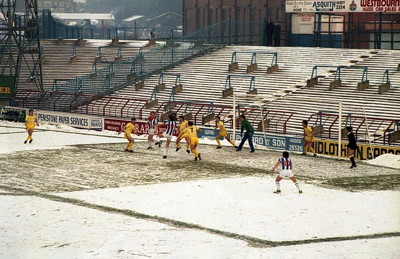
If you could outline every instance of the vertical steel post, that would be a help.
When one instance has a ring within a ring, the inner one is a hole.
[[[341,159],[341,153],[342,149],[341,145],[342,135],[342,102],[339,102],[339,114],[338,131],[338,159]]]
[[[229,19],[228,32],[229,30],[228,34],[229,32],[228,41],[228,45],[231,45],[232,41],[232,18],[230,17]]]
[[[382,21],[383,15],[381,11],[379,14],[379,29],[378,36],[379,34],[378,39],[378,49],[381,49],[382,47]]]

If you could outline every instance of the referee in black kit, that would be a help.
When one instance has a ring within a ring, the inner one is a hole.
[[[346,127],[346,131],[349,142],[347,146],[348,150],[348,157],[349,157],[352,164],[350,168],[354,168],[357,167],[354,156],[355,156],[355,152],[357,149],[357,145],[355,136],[353,132],[353,128],[351,126],[347,126],[349,127]]]

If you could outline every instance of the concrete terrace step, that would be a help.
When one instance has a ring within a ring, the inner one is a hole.
[[[392,83],[395,87],[385,94],[377,94],[377,86],[383,75],[384,70],[388,68],[395,68],[400,61],[400,52],[382,50],[375,52],[368,50],[281,47],[279,48],[250,46],[227,46],[208,55],[203,55],[168,70],[164,72],[181,74],[181,81],[184,91],[175,95],[175,99],[180,101],[201,102],[211,102],[215,104],[232,105],[232,98],[222,98],[222,91],[225,87],[226,75],[251,75],[256,77],[256,86],[258,93],[273,101],[268,105],[268,109],[297,112],[288,123],[295,130],[302,132],[300,123],[302,119],[307,119],[313,113],[323,110],[335,111],[336,108],[326,101],[333,100],[340,100],[347,104],[355,106],[356,110],[365,107],[368,116],[396,119],[400,118],[400,86],[400,77],[393,76]],[[329,92],[329,84],[333,79],[335,70],[329,69],[323,73],[319,83],[315,86],[310,88],[305,87],[306,80],[310,78],[313,65],[345,65],[368,66],[371,86],[363,91],[356,91],[357,82],[361,80],[361,71],[343,70],[341,76],[343,80],[343,86]],[[270,66],[271,60],[260,58],[256,61],[261,69],[250,74],[246,74],[245,70],[250,61],[250,57],[238,57],[239,68],[236,72],[228,73],[228,66],[233,51],[269,51],[278,52],[278,61],[279,69],[276,73],[270,74],[265,73],[267,67]],[[154,87],[158,82],[158,75],[154,75],[145,80],[145,87],[137,91],[131,85],[114,93],[115,96],[149,100]],[[237,79],[234,83],[235,92],[247,92],[249,85],[249,81]],[[170,96],[170,91],[162,91],[156,95],[160,103],[168,101]],[[165,82],[169,88],[174,84],[173,79],[166,78]],[[100,98],[94,105],[105,105]],[[312,99],[308,101],[302,100],[307,97]],[[353,109],[345,109],[347,113]]]

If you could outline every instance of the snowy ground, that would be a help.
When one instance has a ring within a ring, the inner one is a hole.
[[[133,155],[122,152],[126,140],[112,132],[99,132],[44,125],[38,128],[32,144],[23,144],[26,134],[21,124],[0,122],[0,233],[0,258],[235,258],[400,258],[400,252],[400,170],[359,163],[357,170],[350,170],[348,161],[292,155],[296,174],[305,193],[299,194],[291,181],[282,181],[282,195],[273,194],[275,176],[270,170],[279,156],[279,152],[261,151],[251,154],[246,149],[239,153],[230,146],[216,151],[214,146],[201,145],[199,149],[203,156],[203,161],[194,162],[192,156],[182,151],[171,151],[167,160],[162,159],[163,149],[147,150],[145,142],[137,141]]]

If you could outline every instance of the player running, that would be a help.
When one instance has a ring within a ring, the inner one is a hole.
[[[285,150],[282,155],[283,157],[279,159],[275,166],[272,170],[274,172],[276,168],[281,164],[282,168],[280,172],[276,179],[276,183],[277,189],[274,193],[281,193],[280,185],[280,181],[286,177],[289,177],[295,184],[299,192],[299,193],[303,193],[301,189],[300,188],[299,184],[295,178],[292,172],[292,162],[290,158],[289,160],[289,153]]]
[[[147,123],[149,127],[148,134],[148,139],[149,147],[146,149],[150,149],[154,148],[152,147],[154,140],[154,135],[156,135],[156,130],[158,122],[157,118],[155,116],[155,112],[151,111],[153,112],[150,112],[150,116],[148,117],[148,121]],[[159,145],[160,147],[161,142],[157,142]]]
[[[309,125],[308,127],[308,122],[307,120],[303,120],[302,123],[303,129],[304,127],[304,132],[303,139],[305,139],[303,154],[303,155],[307,155],[309,149],[313,154],[314,158],[315,157],[317,156],[313,147],[312,148],[312,144],[314,139],[314,133],[311,127]]]
[[[215,121],[216,119],[216,125],[215,129],[219,129],[219,132],[217,136],[216,135],[216,139],[218,146],[217,144],[217,149],[221,149],[222,148],[220,140],[222,138],[226,138],[228,142],[230,142],[236,149],[237,147],[234,141],[230,139],[227,131],[223,122],[222,120],[221,122],[220,116],[216,116]]]
[[[162,133],[161,133],[157,136],[161,137],[159,138],[163,137],[167,139],[166,143],[166,147],[165,152],[163,158],[165,159],[167,158],[171,140],[175,130],[177,126],[174,115],[169,115],[169,120],[164,123],[164,125],[167,125],[167,130]]]
[[[190,139],[190,145],[191,151],[195,158],[194,160],[197,161],[198,159],[201,160],[201,156],[199,152],[198,154],[197,148],[199,141],[197,134],[197,132],[202,132],[202,131],[199,127],[195,126],[194,125],[192,121],[189,121],[188,123],[189,127],[184,130],[184,132],[188,132]]]
[[[29,139],[29,143],[32,143],[33,139],[32,136],[35,126],[35,122],[38,127],[39,125],[38,120],[34,114],[34,110],[30,108],[29,113],[26,117],[25,122],[25,126],[28,133],[28,137],[27,138],[24,142],[25,145],[28,141]]]
[[[350,168],[354,168],[357,167],[354,156],[355,152],[357,149],[357,145],[355,136],[353,132],[353,128],[351,126],[347,126],[349,127],[346,127],[346,131],[349,142],[347,146],[348,150],[348,157],[349,157],[352,164]]]
[[[176,151],[179,151],[181,147],[180,141],[183,139],[187,140],[186,141],[186,149],[187,153],[190,153],[190,149],[189,151],[190,145],[190,141],[189,134],[186,132],[184,132],[185,130],[188,126],[188,121],[184,119],[184,116],[180,116],[179,119],[179,125],[178,123],[179,133],[176,142]]]
[[[125,125],[122,130],[124,131],[124,138],[128,140],[128,144],[126,146],[124,151],[127,152],[132,152],[133,154],[133,150],[134,140],[132,136],[131,137],[132,132],[135,133],[136,128],[135,124],[136,120],[136,118],[132,118],[130,122]],[[117,133],[120,134],[121,132]]]

